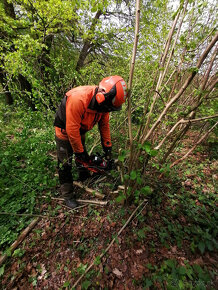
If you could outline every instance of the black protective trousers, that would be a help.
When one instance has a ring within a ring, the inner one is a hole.
[[[71,184],[73,183],[72,170],[72,163],[73,151],[70,142],[67,140],[63,140],[55,136],[56,145],[57,151],[58,165],[58,169],[59,181],[61,185],[66,184]],[[77,168],[79,173],[79,180],[85,180],[88,176],[89,178],[89,173],[86,169],[82,168],[80,168],[80,165],[76,163]],[[81,134],[81,140],[85,151],[85,134]]]
[[[67,140],[63,140],[55,136],[56,145],[57,151],[58,164],[58,168],[59,180],[60,184],[71,183],[73,182],[72,173],[72,161],[73,151],[70,142]]]

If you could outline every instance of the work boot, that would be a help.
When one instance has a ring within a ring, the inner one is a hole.
[[[62,184],[60,188],[61,192],[62,195],[65,200],[65,205],[73,209],[79,206],[78,205],[78,204],[73,194],[73,184],[71,183],[66,183]]]
[[[74,199],[69,199],[65,198],[65,204],[66,206],[71,208],[72,209],[73,209],[79,206],[78,205],[78,204],[76,200]]]

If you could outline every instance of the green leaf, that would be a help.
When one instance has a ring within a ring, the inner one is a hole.
[[[184,289],[184,284],[182,280],[179,280],[179,284],[178,282],[179,286],[179,289]]]
[[[143,184],[142,183],[142,178],[139,176],[138,175],[136,180],[139,185]]]
[[[153,157],[157,156],[158,152],[158,150],[153,149],[150,151],[150,155]]]
[[[0,275],[1,277],[4,273],[4,270],[5,266],[4,264],[0,269]]]
[[[182,266],[178,268],[179,274],[181,275],[185,275],[186,273],[186,268],[183,266]]]
[[[122,202],[125,198],[125,196],[123,195],[119,195],[116,199],[115,201],[118,203]]]
[[[137,176],[137,172],[133,170],[134,171],[131,171],[130,175],[130,179],[133,180],[135,180]]]
[[[150,195],[152,193],[152,189],[148,186],[146,186],[141,189],[141,193],[145,195]]]
[[[66,281],[63,286],[64,287],[66,288],[70,286],[70,282],[68,281]]]
[[[94,263],[95,265],[99,265],[101,263],[101,259],[100,256],[97,256],[95,259]]]
[[[175,260],[169,260],[171,259],[165,261],[165,263],[166,265],[173,269],[174,267],[175,269]]]
[[[205,251],[205,243],[201,241],[200,243],[199,241],[198,247],[202,255]]]
[[[127,174],[124,175],[124,180],[128,180],[130,176]]]
[[[151,148],[151,144],[148,142],[147,142],[143,145],[143,149],[147,152],[146,153],[150,154]]]
[[[125,156],[121,155],[119,157],[118,155],[118,159],[120,162],[124,162],[125,158]]]
[[[86,289],[84,290],[88,289],[91,284],[92,283],[88,280],[86,280],[82,283],[81,287],[82,285],[82,289]]]

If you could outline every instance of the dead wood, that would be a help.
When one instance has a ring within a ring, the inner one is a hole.
[[[104,201],[92,200],[85,200],[77,199],[76,201],[79,203],[86,204],[101,205],[107,205],[108,203],[108,201]]]
[[[24,230],[20,235],[16,241],[11,245],[9,249],[10,253],[13,253],[14,251],[20,244],[28,234],[34,227],[38,222],[40,218],[38,217],[32,221],[26,229],[24,229]],[[0,257],[0,266],[5,262],[8,256],[9,255],[5,254]]]
[[[105,199],[103,198],[106,196],[97,191],[90,188],[89,188],[81,183],[77,181],[74,181],[73,184],[78,187],[84,190],[88,193],[93,195],[101,199]]]

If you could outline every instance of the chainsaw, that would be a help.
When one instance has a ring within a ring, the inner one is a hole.
[[[96,155],[91,155],[89,161],[85,161],[79,158],[76,158],[75,161],[79,169],[85,169],[96,174],[107,174],[106,171],[108,171],[112,169],[113,167],[113,160],[107,160],[102,156],[98,153],[94,154]]]

